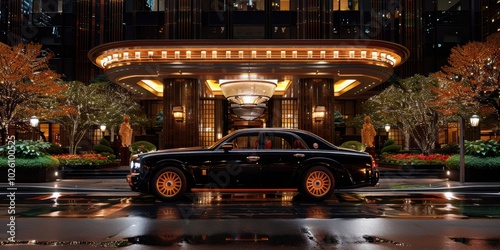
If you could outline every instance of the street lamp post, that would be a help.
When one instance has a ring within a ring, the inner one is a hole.
[[[106,125],[105,124],[101,124],[100,127],[101,132],[102,130],[102,136],[104,139],[104,134],[106,129]]]
[[[460,149],[460,183],[464,183],[465,175],[465,168],[464,149],[464,120],[462,116],[459,116],[459,121],[460,135],[459,139]]]
[[[32,116],[31,118],[30,116],[30,124],[32,128],[32,139],[34,142],[35,138],[35,129],[38,125],[39,124],[39,120],[36,116]]]
[[[460,136],[459,140],[460,146],[460,182],[464,184],[465,178],[465,163],[464,134],[464,120],[462,116],[459,116]],[[470,119],[470,123],[472,127],[477,127],[479,123],[479,116],[475,115],[473,115]]]
[[[390,129],[391,129],[391,125],[389,124],[385,124],[384,128],[387,133],[389,133]]]
[[[476,136],[476,130],[475,128],[478,127],[480,118],[479,116],[474,114],[474,115],[471,116],[470,121],[471,126],[475,129],[473,129],[473,137],[475,140]],[[479,140],[481,136],[480,137],[480,132],[479,135]]]

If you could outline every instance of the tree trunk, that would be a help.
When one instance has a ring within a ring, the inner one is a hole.
[[[8,128],[4,126],[2,126],[1,130],[0,128],[1,143],[0,145],[5,145],[5,144],[7,141]]]

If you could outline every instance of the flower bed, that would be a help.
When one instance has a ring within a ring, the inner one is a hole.
[[[383,160],[379,162],[379,167],[385,168],[383,175],[389,175],[393,177],[429,177],[431,176],[441,178],[446,177],[445,161],[451,156],[437,154],[429,155],[406,153],[404,154],[390,154],[385,156]]]
[[[404,165],[445,165],[446,160],[450,157],[449,155],[433,154],[434,155],[412,154],[395,154],[393,155],[388,155],[384,158],[383,162],[391,164]]]
[[[91,153],[89,154],[80,154],[72,155],[68,154],[60,155],[53,156],[58,159],[62,167],[81,168],[103,168],[117,166],[114,155],[104,155]]]

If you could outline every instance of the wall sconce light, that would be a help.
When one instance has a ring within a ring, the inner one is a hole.
[[[313,120],[316,122],[320,122],[324,120],[325,119],[326,107],[324,106],[316,106],[312,114]]]
[[[385,127],[384,126],[386,132],[388,133],[389,132],[391,128],[390,124],[386,124]]]
[[[475,115],[472,115],[470,119],[470,123],[472,127],[477,127],[479,124],[480,118],[479,116],[474,114]]]
[[[183,106],[174,106],[172,110],[173,115],[176,122],[183,122],[184,120],[184,114],[185,114]]]

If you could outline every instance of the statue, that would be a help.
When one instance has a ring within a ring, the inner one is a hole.
[[[132,135],[133,131],[129,123],[130,119],[131,118],[127,115],[125,115],[121,124],[119,132],[120,138],[121,136],[122,147],[128,147],[131,145]]]
[[[373,125],[371,124],[369,115],[364,118],[365,123],[364,121],[363,127],[361,131],[362,141],[362,143],[368,147],[374,147],[374,138],[376,134],[376,131]]]

